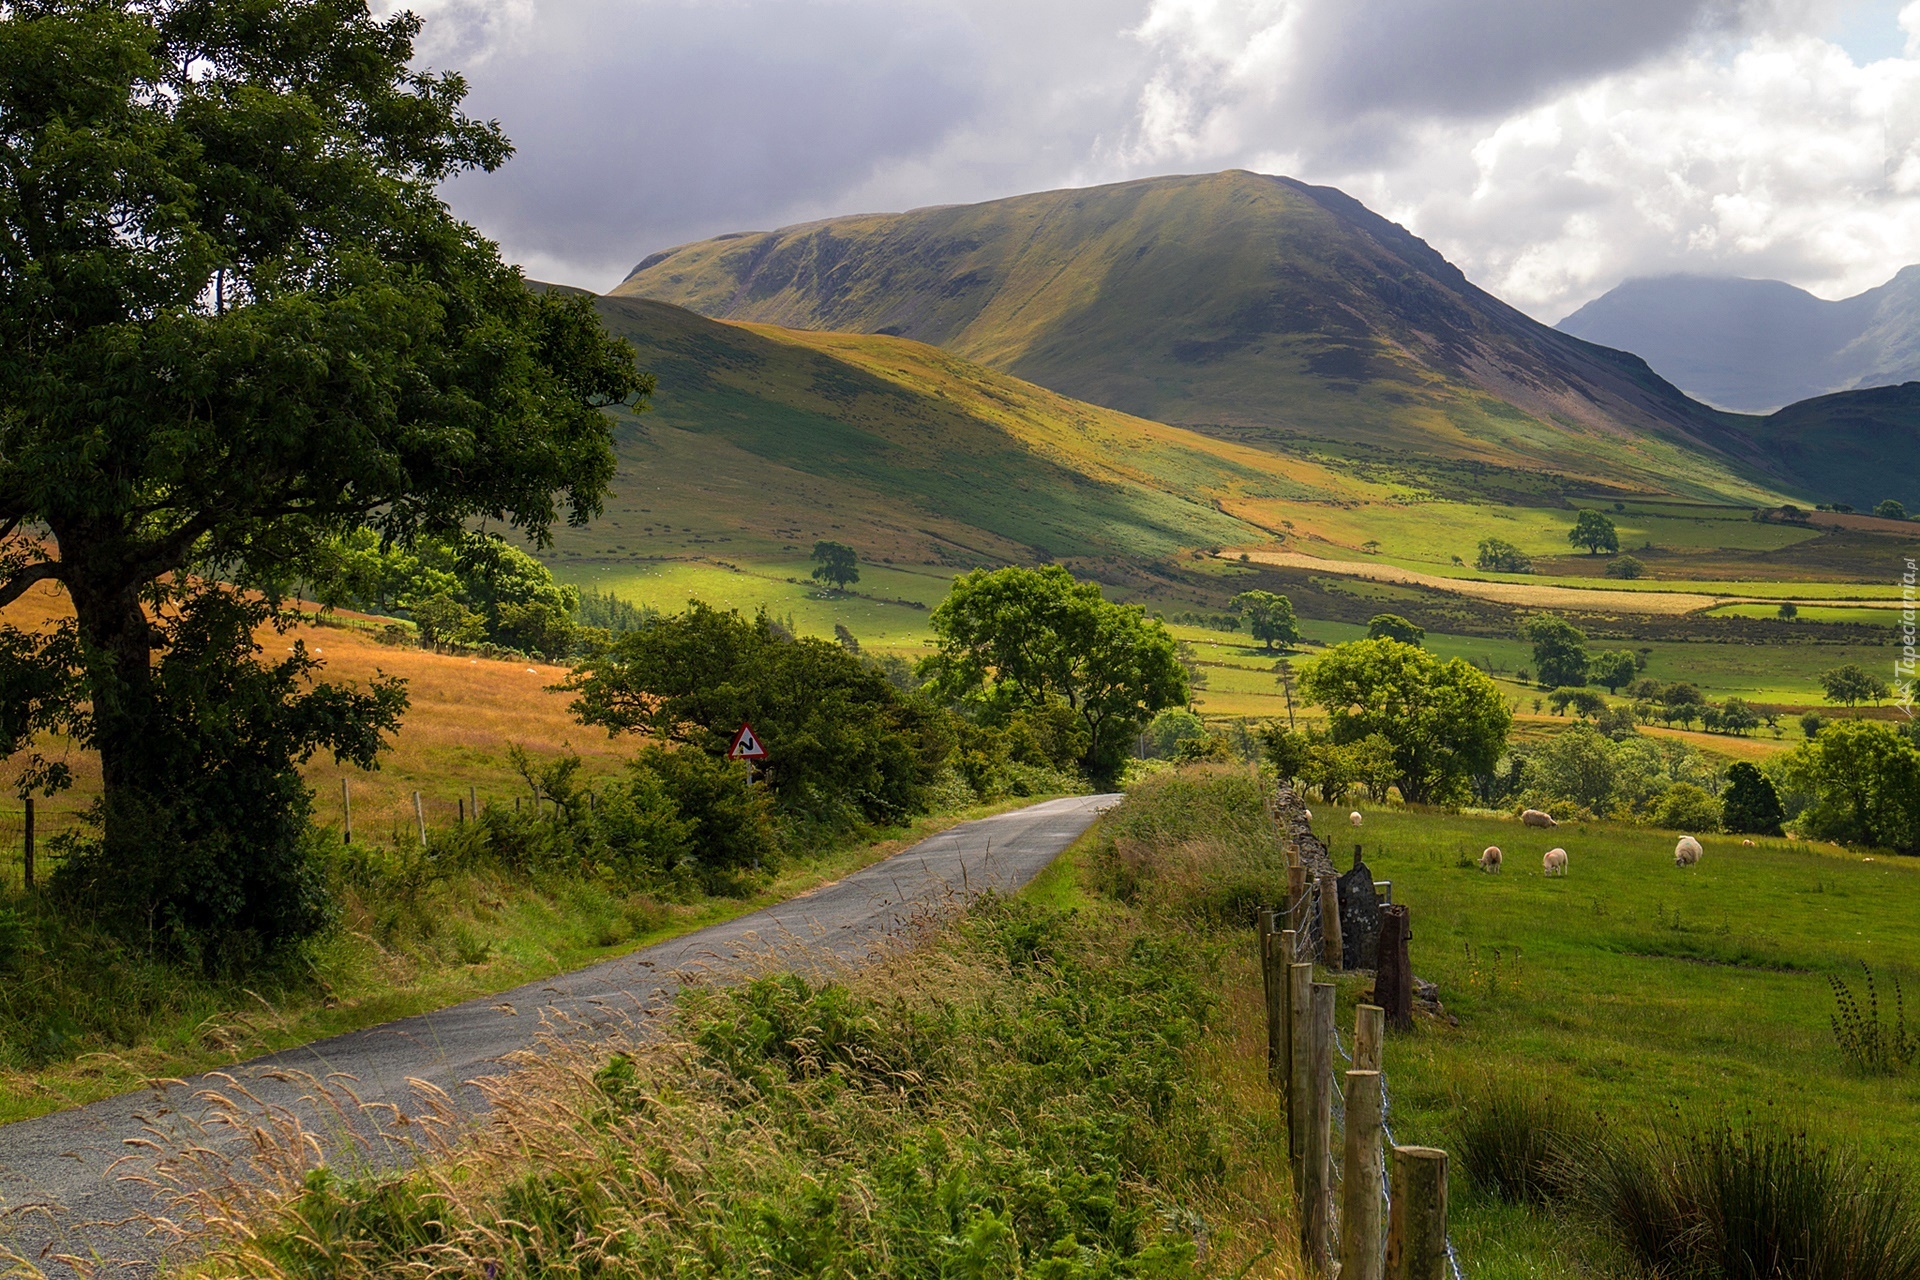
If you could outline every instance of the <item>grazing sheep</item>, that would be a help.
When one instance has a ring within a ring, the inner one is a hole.
[[[1676,845],[1674,857],[1676,867],[1695,865],[1701,858],[1703,851],[1698,841],[1690,836],[1683,836]]]
[[[1548,813],[1534,809],[1527,809],[1521,815],[1521,821],[1526,827],[1547,828],[1553,828],[1559,825]]]
[[[1362,814],[1357,811],[1354,811],[1349,813],[1349,821],[1352,826],[1357,828],[1361,826],[1363,821]]]
[[[1745,847],[1755,847],[1755,841],[1749,838],[1743,839],[1742,844]]]
[[[1310,809],[1303,809],[1302,811],[1306,821],[1311,822],[1313,819],[1313,815]]]
[[[1550,876],[1557,874],[1563,876],[1567,875],[1568,857],[1567,852],[1562,848],[1555,848],[1548,851],[1543,857],[1543,870],[1545,875]]]
[[[1502,852],[1498,846],[1488,846],[1480,857],[1479,864],[1482,870],[1489,873],[1498,873],[1501,869],[1503,858]]]

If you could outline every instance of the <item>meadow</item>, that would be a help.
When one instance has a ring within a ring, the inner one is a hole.
[[[1356,832],[1341,815],[1322,813],[1314,825],[1344,869],[1358,841],[1376,878],[1393,882],[1392,898],[1411,907],[1414,970],[1437,985],[1451,1023],[1422,1017],[1413,1033],[1389,1037],[1386,1062],[1399,1141],[1455,1145],[1463,1101],[1503,1086],[1568,1104],[1600,1126],[1628,1129],[1679,1120],[1693,1125],[1760,1120],[1854,1147],[1919,1174],[1909,1140],[1920,1120],[1920,1074],[1865,1075],[1842,1058],[1829,1025],[1836,979],[1864,997],[1864,964],[1875,972],[1881,1017],[1893,1028],[1895,981],[1918,1000],[1906,1028],[1920,1020],[1919,916],[1912,909],[1920,862],[1774,839],[1705,836],[1705,857],[1692,869],[1673,866],[1674,833],[1594,823],[1536,832],[1501,817],[1417,812],[1364,805],[1365,825]],[[1456,1202],[1455,1233],[1467,1275],[1489,1279],[1612,1274],[1582,1255],[1592,1241],[1543,1215],[1501,1205],[1467,1187]],[[1552,845],[1569,851],[1568,876],[1544,878],[1539,855]],[[1502,874],[1483,874],[1474,862],[1489,843],[1508,854]],[[1343,1026],[1366,980],[1343,977]]]

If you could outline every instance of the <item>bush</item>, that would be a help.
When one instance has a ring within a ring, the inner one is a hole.
[[[1773,782],[1754,765],[1745,761],[1738,761],[1728,767],[1722,801],[1722,826],[1726,831],[1738,834],[1781,835],[1785,811]]]
[[[1644,575],[1645,567],[1643,562],[1630,554],[1622,554],[1609,561],[1605,570],[1605,575],[1612,578],[1628,580],[1637,579]]]
[[[1690,783],[1680,782],[1671,786],[1656,800],[1649,813],[1649,819],[1653,825],[1671,830],[1690,833],[1716,832],[1720,829],[1722,808],[1719,801],[1702,788]]]
[[[1533,571],[1531,560],[1513,544],[1502,539],[1490,537],[1479,542],[1475,565],[1481,570],[1514,573],[1525,573]]]
[[[1804,1135],[1754,1126],[1681,1132],[1596,1144],[1584,1159],[1588,1170],[1581,1197],[1596,1216],[1652,1273],[1678,1280],[1911,1280],[1920,1276],[1920,1231],[1904,1180],[1849,1153],[1817,1145]]]
[[[1243,767],[1204,765],[1158,772],[1141,779],[1128,790],[1126,803],[1103,821],[1091,860],[1096,887],[1112,898],[1180,918],[1232,924],[1251,923],[1257,908],[1283,900],[1287,882],[1286,860],[1267,815],[1265,787],[1255,773]]]
[[[1466,1100],[1456,1126],[1455,1145],[1459,1160],[1482,1191],[1511,1204],[1540,1205],[1562,1198],[1576,1185],[1579,1154],[1593,1123],[1590,1117],[1583,1117],[1543,1088],[1520,1082],[1504,1082],[1490,1086]]]

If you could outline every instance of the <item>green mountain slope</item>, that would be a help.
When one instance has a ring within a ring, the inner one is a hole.
[[[1210,494],[1272,488],[1284,480],[1258,453],[1073,401],[910,342],[889,338],[846,339],[840,352],[820,350],[779,331],[718,323],[665,303],[604,297],[597,304],[609,328],[634,343],[641,365],[660,379],[653,412],[619,421],[620,468],[605,521],[561,537],[563,554],[609,559],[683,555],[804,556],[816,537],[853,541],[868,558],[960,566],[1041,558],[1153,558],[1187,548],[1267,539],[1266,532],[1217,508]],[[1319,496],[1344,482],[1308,467],[1297,492]]]
[[[1634,358],[1544,327],[1476,288],[1430,247],[1337,191],[1239,171],[1038,194],[974,205],[845,218],[693,244],[645,259],[615,294],[668,300],[708,315],[812,329],[899,335],[930,343],[1082,400],[1272,448],[1318,439],[1560,472],[1594,481],[1702,497],[1764,500],[1774,495],[1764,456],[1730,418],[1691,401]]]
[[[1782,474],[1794,476],[1798,487],[1825,501],[1842,501],[1866,512],[1882,499],[1895,497],[1911,510],[1920,510],[1920,470],[1912,461],[1920,455],[1920,381],[1898,385],[1832,394],[1797,402],[1767,417],[1750,419],[1747,428],[1775,459]]]

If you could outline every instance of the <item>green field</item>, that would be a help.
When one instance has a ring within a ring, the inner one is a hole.
[[[1637,1126],[1678,1116],[1700,1122],[1756,1118],[1858,1144],[1874,1156],[1913,1165],[1910,1137],[1920,1123],[1920,1089],[1913,1074],[1867,1078],[1843,1062],[1829,1033],[1830,977],[1860,985],[1862,961],[1879,974],[1883,1011],[1891,1023],[1891,979],[1898,973],[1909,993],[1920,993],[1913,957],[1920,946],[1920,863],[1771,840],[1746,849],[1737,837],[1706,837],[1702,863],[1685,871],[1672,866],[1672,833],[1599,825],[1533,832],[1510,820],[1380,809],[1364,804],[1366,825],[1357,833],[1342,819],[1314,824],[1344,867],[1358,839],[1372,870],[1412,912],[1414,971],[1435,983],[1458,1028],[1424,1019],[1414,1033],[1389,1037],[1387,1071],[1397,1140],[1449,1146],[1460,1098],[1503,1081],[1568,1102],[1611,1126]],[[1565,1234],[1534,1215],[1489,1204],[1462,1187],[1453,1224],[1466,1275],[1481,1280],[1607,1273],[1570,1267]],[[1553,844],[1569,851],[1569,875],[1543,878],[1539,855]],[[1487,876],[1470,864],[1489,843],[1507,852],[1505,872]],[[1363,981],[1346,980],[1342,991],[1350,1000]]]

